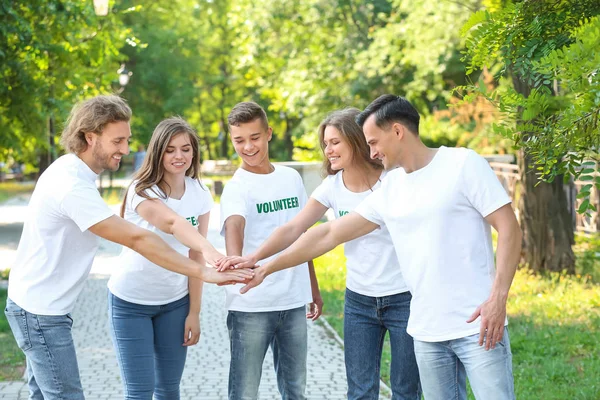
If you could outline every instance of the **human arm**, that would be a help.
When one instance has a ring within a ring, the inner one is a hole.
[[[303,234],[307,229],[313,225],[324,215],[327,210],[325,206],[316,200],[311,198],[303,209],[292,219],[285,224],[277,228],[261,245],[256,251],[243,257],[227,257],[219,262],[218,270],[222,271],[230,268],[234,266],[237,268],[251,268],[255,266],[258,261],[269,257],[283,250],[289,246]]]
[[[486,350],[495,348],[496,343],[502,340],[506,315],[506,306],[508,295],[521,254],[522,233],[513,210],[510,204],[506,204],[490,214],[485,219],[498,233],[496,256],[496,273],[489,298],[476,309],[467,322],[472,322],[481,317],[479,345],[485,344]]]
[[[223,255],[217,251],[207,239],[188,221],[183,217],[178,214],[161,201],[157,199],[144,200],[137,206],[136,211],[140,216],[158,229],[168,234],[172,234],[180,243],[193,250],[201,253],[209,264],[214,265]]]
[[[252,277],[254,272],[248,270],[236,270],[220,273],[213,268],[200,265],[191,259],[180,254],[172,248],[156,234],[148,230],[139,227],[117,216],[113,215],[88,228],[90,232],[105,239],[125,246],[137,252],[155,264],[174,272],[197,278],[210,283],[243,282]]]
[[[184,339],[184,346],[192,346],[198,343],[201,333],[200,318],[202,299],[203,281],[196,278],[188,278],[189,296],[189,313],[185,320]],[[211,212],[198,216],[198,233],[204,237],[207,236],[210,213]],[[206,264],[202,253],[191,249],[189,253],[189,257],[202,265]]]
[[[295,266],[313,259],[333,249],[338,245],[367,234],[380,227],[378,225],[364,218],[356,212],[352,212],[340,218],[335,220],[310,229],[275,259],[271,260],[255,270],[255,277],[239,291],[245,293],[262,282],[264,278],[272,273]]]
[[[306,315],[307,319],[316,320],[322,315],[323,307],[323,300],[321,296],[317,278],[314,268],[314,264],[312,260],[308,262],[308,265],[312,296],[313,301],[309,305],[309,310]]]

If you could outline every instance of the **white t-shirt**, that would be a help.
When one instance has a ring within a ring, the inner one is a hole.
[[[268,174],[255,174],[239,168],[225,187],[221,199],[221,235],[225,235],[224,223],[230,216],[237,215],[245,217],[245,225],[242,255],[246,255],[255,251],[271,234],[274,230],[292,219],[306,203],[307,198],[301,177],[294,169],[285,166],[275,165],[275,170]],[[307,263],[298,266],[273,273],[266,278],[262,284],[242,296],[239,292],[240,285],[226,286],[226,305],[228,310],[250,312],[280,311],[300,307],[313,301]],[[275,255],[261,262],[261,264],[274,257]]]
[[[380,189],[371,194],[355,211],[363,217],[380,225],[386,225],[391,235],[405,280],[412,294],[411,310],[407,330],[416,340],[435,342],[462,338],[479,332],[480,319],[470,324],[465,322],[479,305],[488,299],[495,274],[495,269],[490,226],[484,218],[511,201],[506,192],[485,159],[469,149],[441,147],[430,163],[425,167],[407,175],[402,168],[389,172]]]
[[[346,259],[347,274],[346,285],[352,291],[366,296],[377,297],[387,296],[408,291],[407,285],[404,281],[390,235],[386,227],[382,224],[381,228],[366,235],[345,243],[344,248]],[[352,211],[369,195],[374,192],[370,190],[358,193],[348,190],[344,184],[343,171],[326,177],[310,196],[326,207],[333,209],[336,219]],[[381,187],[381,182],[387,174],[383,172],[378,182],[373,187],[374,191]]]
[[[99,245],[99,238],[87,229],[110,217],[114,214],[100,196],[95,183],[97,176],[80,158],[72,153],[59,158],[40,176],[30,200],[25,221],[14,264],[10,272],[8,295],[17,305],[29,312],[40,315],[64,315],[72,311],[76,300],[90,271],[95,254]]]
[[[115,263],[119,266],[112,275],[108,283],[109,291],[119,298],[132,303],[146,305],[163,305],[183,298],[188,292],[188,277],[163,268],[153,263],[138,253],[128,248],[124,247]],[[194,226],[198,227],[198,217],[211,211],[213,201],[210,192],[200,184],[198,180],[186,176],[185,181],[185,190],[181,199],[165,198],[159,196],[160,190],[157,186],[146,190],[146,194],[152,199],[158,199],[179,215],[185,218]],[[135,181],[128,189],[124,218],[131,223],[155,233],[179,253],[187,257],[190,249],[178,241],[173,235],[165,233],[151,224],[140,216],[136,211],[139,204],[148,199],[135,194]]]

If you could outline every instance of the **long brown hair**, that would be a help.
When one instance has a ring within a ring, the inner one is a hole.
[[[356,123],[355,118],[361,111],[355,108],[349,107],[344,109],[331,112],[321,123],[318,129],[319,139],[320,145],[324,155],[322,169],[322,176],[335,175],[338,171],[332,170],[330,161],[325,155],[325,147],[324,136],[326,127],[331,126],[337,129],[348,144],[352,151],[353,162],[357,164],[362,164],[366,169],[370,166],[379,170],[383,169],[383,165],[379,160],[375,160],[370,157],[370,151],[361,127]]]
[[[162,161],[170,140],[179,134],[185,134],[189,136],[193,154],[190,168],[186,172],[186,176],[199,180],[201,172],[200,166],[199,147],[199,142],[197,134],[194,130],[183,118],[176,116],[164,120],[159,123],[155,129],[150,140],[144,160],[140,169],[134,174],[132,184],[135,182],[135,193],[143,198],[150,199],[145,190],[151,189],[161,198],[165,199],[169,197],[171,188],[164,180],[164,169]],[[123,218],[127,199],[127,193],[122,204],[120,214]],[[158,193],[154,189],[155,184],[159,189]]]

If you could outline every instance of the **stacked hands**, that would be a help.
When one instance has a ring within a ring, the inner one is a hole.
[[[261,284],[268,274],[265,266],[259,266],[256,259],[252,255],[244,256],[224,256],[217,252],[218,256],[213,257],[208,262],[218,273],[226,276],[216,277],[215,282],[219,286],[230,285],[240,283],[246,284],[240,290],[240,294],[245,294],[251,289]],[[310,304],[306,315],[307,319],[316,320],[321,316],[323,303],[322,299],[318,297]]]

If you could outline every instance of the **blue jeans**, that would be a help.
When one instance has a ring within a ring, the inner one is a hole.
[[[267,312],[249,312],[229,311],[227,321],[230,339],[231,358],[229,378],[229,400],[256,400],[262,373],[262,366],[268,347],[272,348],[279,391],[283,400],[305,400],[307,350],[307,331],[305,307],[295,309]]]
[[[485,346],[478,346],[479,334],[442,342],[426,342],[415,340],[415,352],[420,372],[425,398],[434,400],[441,399],[448,400],[452,399],[466,400],[466,379],[467,375],[476,400],[508,400],[515,399],[512,369],[512,357],[508,331],[505,327],[502,341],[496,344],[495,349],[485,350]]]
[[[70,315],[50,316],[32,314],[21,308],[8,298],[5,310],[5,314],[18,345],[26,357],[29,392],[29,400],[84,400],[83,390],[81,385],[75,349],[71,332],[73,321]]]
[[[418,368],[415,358],[413,340],[406,330],[410,310],[411,294],[407,292],[381,297],[372,297],[361,295],[346,288],[344,314],[344,348],[349,400],[377,400],[379,396],[380,368],[382,351],[385,335],[389,330],[392,355],[390,377],[393,400],[421,400],[421,394]]]
[[[143,305],[127,302],[115,296],[109,290],[108,297],[108,307],[110,331],[119,364],[126,400],[152,400],[153,396],[157,400],[180,400],[180,383],[186,359],[187,347],[183,346],[185,323],[189,310],[189,296],[164,305]]]

